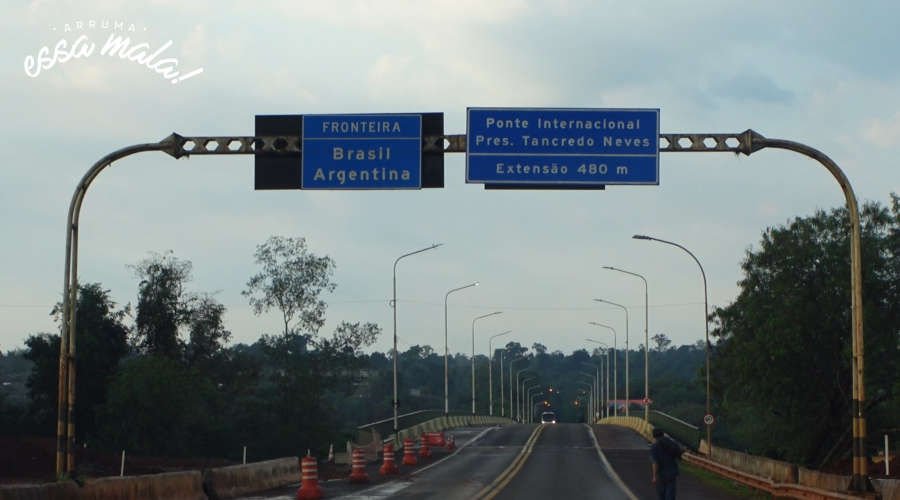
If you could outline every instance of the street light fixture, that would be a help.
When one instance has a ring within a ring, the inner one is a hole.
[[[683,246],[677,243],[645,235],[634,234],[633,239],[656,241],[662,243],[677,247],[691,256],[700,269],[703,281],[704,289],[704,319],[706,346],[706,414],[711,416],[710,381],[710,347],[708,323],[708,297],[707,282],[704,270],[700,262],[693,253]],[[711,453],[711,425],[706,424],[707,432],[707,444]]]
[[[648,302],[648,286],[647,281],[643,275],[611,266],[603,266],[604,269],[616,271],[637,277],[643,281],[645,290],[645,349],[645,382],[644,395],[645,399],[644,410],[644,420],[649,422],[649,402],[650,398],[649,393],[649,354],[648,319],[649,315]]]
[[[616,345],[617,343],[616,336],[617,338],[616,330],[611,326],[592,321],[588,324],[605,328],[611,330],[614,336],[613,355],[613,399],[614,403],[613,406],[615,415],[618,416],[617,379],[617,349]],[[590,339],[586,339],[590,341],[597,342]]]
[[[444,409],[445,415],[449,414],[449,395],[448,372],[448,359],[449,355],[448,342],[448,309],[447,304],[449,295],[454,292],[462,290],[471,287],[478,286],[480,282],[476,282],[460,287],[452,289],[445,294],[444,306],[445,332],[445,345],[444,368],[444,397],[445,407]]]
[[[587,383],[583,381],[578,381],[576,384],[585,387],[587,387],[589,390],[585,392],[588,397],[588,412],[591,412],[594,405],[593,399],[593,395],[590,393],[593,389],[592,385]]]
[[[625,311],[626,325],[625,354],[625,416],[629,416],[629,409],[630,403],[629,399],[630,395],[629,386],[630,388],[629,379],[629,314],[627,308],[623,305],[612,302],[607,300],[594,298],[594,301],[605,303],[619,307]]]
[[[582,362],[582,365],[594,368],[595,372],[594,380],[595,380],[594,396],[594,400],[596,404],[592,415],[594,419],[598,418],[597,412],[599,412],[600,404],[602,400],[600,394],[602,389],[601,380],[601,376],[600,367],[593,363],[587,362]],[[602,356],[601,359],[601,366],[602,364]]]
[[[532,377],[525,378],[521,381],[521,385],[517,385],[517,420],[522,424],[524,417],[523,413],[524,413],[525,398],[521,398],[521,392],[525,392],[525,385],[532,380],[536,379],[536,376],[530,376]]]
[[[397,285],[396,272],[398,263],[402,259],[419,253],[438,248],[441,244],[432,244],[431,246],[407,253],[402,255],[395,260],[393,267],[393,297],[390,305],[393,309],[393,425],[394,435],[398,436],[398,409],[399,405],[398,396],[398,369],[397,324]]]
[[[471,359],[472,373],[471,383],[472,391],[472,407],[471,409],[473,417],[476,413],[475,386],[475,323],[477,320],[496,315],[501,314],[501,311],[497,311],[491,313],[479,316],[473,319],[472,324],[472,361]]]
[[[505,335],[511,333],[511,330],[508,330],[501,333],[489,337],[489,415],[493,416],[492,378],[492,353],[493,355],[492,342],[493,338]],[[501,384],[501,390],[502,392],[502,352],[501,355],[501,364],[500,368]],[[502,399],[503,397],[501,392],[501,408],[502,406]]]
[[[590,378],[591,396],[590,413],[592,421],[593,422],[594,415],[596,411],[596,399],[595,395],[596,391],[595,375],[587,372],[579,371],[579,375],[586,376]]]
[[[532,395],[529,401],[530,403],[530,414],[532,418],[532,423],[533,421],[535,403],[534,399],[539,396],[543,396],[544,392],[539,392]]]
[[[524,401],[523,400],[523,405],[528,405],[528,412],[525,417],[526,422],[529,423],[533,422],[533,417],[534,409],[531,405],[531,401],[532,397],[531,390],[541,387],[541,383],[536,383],[536,384],[527,388],[526,393],[526,397]]]
[[[605,347],[606,358],[606,374],[605,378],[606,382],[605,398],[601,397],[601,401],[605,402],[604,406],[606,411],[606,416],[609,417],[609,388],[610,352],[611,350],[607,344],[593,339],[588,338],[584,340],[591,342],[596,343]],[[603,363],[603,359],[601,354],[601,367]]]
[[[509,396],[510,402],[509,406],[510,410],[510,418],[513,419],[514,417],[513,404],[513,366],[516,361],[520,361],[526,359],[524,356],[518,355],[509,362]],[[516,374],[516,379],[518,382],[518,377],[519,371]],[[516,389],[518,388],[516,385]]]

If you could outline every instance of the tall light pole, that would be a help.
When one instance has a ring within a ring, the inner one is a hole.
[[[543,396],[544,392],[539,392],[532,395],[531,394],[530,405],[530,414],[532,418],[532,422],[533,420],[533,416],[535,412],[533,411],[535,406],[534,398],[539,396]]]
[[[591,423],[593,423],[593,416],[596,410],[596,399],[595,397],[596,387],[594,374],[589,373],[587,372],[579,371],[579,375],[585,376],[589,377],[590,381],[591,393],[591,400],[590,411],[592,420]]]
[[[518,415],[518,421],[524,424],[525,402],[525,398],[521,397],[523,392],[525,391],[525,385],[538,377],[529,377],[522,379],[522,385],[516,387],[516,412]],[[520,377],[516,376],[517,380]],[[525,370],[519,370],[520,372]]]
[[[611,350],[608,345],[602,342],[592,339],[588,338],[584,340],[591,342],[599,344],[605,346],[606,358],[606,374],[605,378],[606,382],[605,398],[600,399],[606,404],[604,404],[606,411],[606,416],[609,417],[609,378],[610,352]],[[601,354],[601,367],[603,359]]]
[[[645,375],[644,379],[645,383],[644,393],[645,397],[644,412],[644,420],[649,422],[649,357],[648,353],[649,349],[648,322],[649,313],[648,304],[648,286],[647,281],[643,275],[611,266],[603,266],[604,269],[613,270],[637,277],[643,281],[645,290],[645,334]]]
[[[629,416],[630,396],[629,385],[629,314],[627,308],[623,305],[612,302],[602,299],[596,299],[595,297],[594,301],[610,304],[621,308],[625,311],[626,327],[625,352],[625,416]]]
[[[600,395],[601,387],[600,371],[600,367],[595,364],[587,362],[583,362],[581,364],[589,367],[594,368],[595,372],[594,381],[595,381],[594,396],[595,405],[594,412],[592,418],[596,419],[598,417],[597,412],[598,412],[601,399]],[[602,364],[602,356],[601,358],[601,366]]]
[[[445,345],[444,368],[444,397],[445,407],[444,409],[445,415],[449,414],[449,395],[448,372],[448,358],[449,354],[448,343],[448,309],[447,304],[449,295],[454,292],[480,285],[477,281],[470,284],[450,290],[445,294],[444,307],[445,331]]]
[[[606,328],[612,331],[614,337],[613,354],[613,394],[614,392],[613,399],[614,403],[613,407],[616,416],[618,415],[617,402],[617,353],[616,343],[617,344],[616,336],[617,338],[616,330],[611,326],[591,321],[589,324],[600,327]],[[590,339],[586,339],[590,341],[597,342]]]
[[[492,379],[492,353],[493,355],[492,342],[493,338],[505,335],[511,333],[511,329],[506,331],[489,337],[489,415],[493,416]],[[500,369],[501,383],[502,388],[502,356],[501,358],[501,365]],[[501,407],[502,405],[502,393],[501,395]]]
[[[591,412],[594,404],[592,394],[590,394],[590,390],[592,390],[592,385],[587,383],[587,382],[582,381],[578,381],[577,384],[578,385],[589,388],[589,391],[587,391],[588,399],[588,412]]]
[[[533,406],[531,405],[531,401],[532,397],[531,390],[541,387],[539,383],[534,385],[527,388],[525,401],[523,401],[523,405],[528,404],[528,411],[525,417],[526,422],[529,423],[533,422]]]
[[[391,303],[393,310],[393,425],[394,435],[397,436],[398,430],[398,409],[399,405],[398,396],[398,358],[397,335],[397,283],[396,274],[397,266],[400,260],[406,257],[437,248],[443,244],[434,244],[428,247],[401,255],[395,261],[393,267],[393,295]]]
[[[648,236],[635,234],[632,238],[637,239],[655,241],[677,247],[689,254],[696,263],[700,269],[703,281],[704,289],[704,318],[706,349],[706,414],[711,416],[710,379],[710,347],[708,323],[708,297],[707,282],[704,270],[700,262],[695,255],[683,246],[677,243]],[[711,425],[706,424],[708,448],[711,456],[712,447],[711,438]]]
[[[501,310],[495,312],[479,316],[473,319],[472,324],[472,356],[471,367],[472,375],[471,379],[472,395],[472,415],[476,414],[475,384],[475,322],[480,319],[495,315],[502,314]]]
[[[510,402],[509,406],[510,410],[510,417],[511,419],[515,418],[513,408],[513,366],[516,361],[520,361],[527,358],[525,358],[520,355],[511,360],[509,363],[509,396]],[[518,381],[518,371],[516,375]]]

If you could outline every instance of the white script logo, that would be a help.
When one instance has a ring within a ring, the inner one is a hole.
[[[100,56],[116,57],[134,62],[151,70],[175,84],[192,77],[203,72],[203,67],[184,73],[178,70],[179,60],[173,57],[161,57],[165,51],[173,45],[173,41],[169,40],[155,50],[146,42],[133,44],[131,36],[124,34],[136,32],[135,24],[127,24],[123,21],[79,21],[64,25],[64,33],[103,30],[111,31],[99,51]],[[43,71],[52,69],[57,63],[62,64],[74,59],[88,58],[95,54],[97,46],[87,34],[81,34],[70,43],[66,38],[61,38],[52,48],[45,46],[38,51],[36,56],[28,55],[24,61],[25,74],[32,78],[38,77]]]

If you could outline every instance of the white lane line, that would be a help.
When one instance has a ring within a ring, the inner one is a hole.
[[[592,427],[587,424],[582,424],[587,428],[596,450],[604,466],[605,470],[608,475],[631,500],[639,500],[617,474],[610,464],[600,448]]]
[[[461,451],[467,446],[475,442],[489,432],[499,427],[493,426],[495,427],[490,427],[484,430],[474,437],[474,438],[458,447],[455,452],[447,456],[436,462],[413,472],[411,475],[415,475],[425,471],[453,457]]]
[[[393,481],[361,491],[338,497],[335,499],[352,500],[379,500],[390,496],[412,485],[412,481]],[[409,475],[415,475],[439,464],[457,454],[469,445],[475,442],[488,432],[499,427],[489,427],[481,432],[472,439],[459,446],[454,453],[434,463],[413,472]]]
[[[344,496],[336,497],[337,499],[352,500],[379,500],[390,496],[414,484],[409,481],[393,481],[358,492],[349,494]]]

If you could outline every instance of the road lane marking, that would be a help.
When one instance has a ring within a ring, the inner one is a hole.
[[[481,432],[472,439],[463,444],[457,448],[455,452],[441,459],[436,462],[425,467],[419,469],[411,473],[411,475],[415,475],[425,471],[451,458],[457,454],[469,445],[475,442],[487,433],[500,427],[493,426],[486,429]]]
[[[472,498],[476,500],[489,500],[501,492],[505,487],[519,472],[530,455],[539,436],[545,427],[541,425],[536,428],[528,439],[520,452],[514,459],[512,463],[490,484]]]
[[[638,499],[614,470],[602,451],[597,440],[592,427],[587,424],[583,424],[588,428],[589,434],[593,442],[595,448],[604,466],[606,472],[616,485],[632,500],[638,500]]]
[[[413,484],[411,481],[391,481],[386,483],[379,485],[357,492],[350,493],[336,498],[346,500],[377,500],[386,498],[399,492]],[[470,440],[464,443],[457,448],[455,452],[432,464],[412,472],[411,476],[429,469],[454,456],[468,446],[475,442],[489,432],[498,428],[495,426],[483,430]]]

